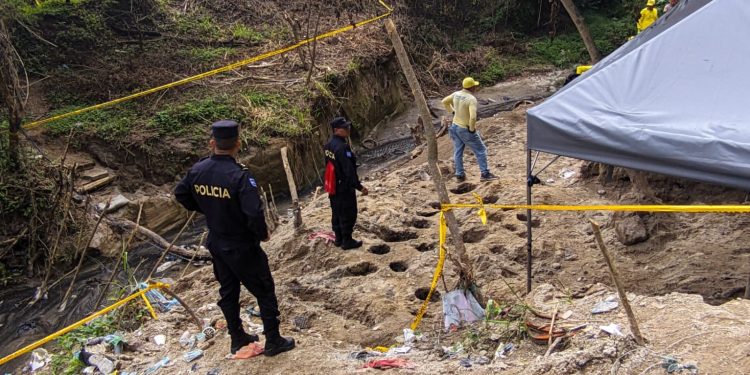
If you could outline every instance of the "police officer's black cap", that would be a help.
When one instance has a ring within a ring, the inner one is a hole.
[[[236,121],[230,120],[222,120],[212,124],[212,134],[215,139],[230,139],[237,138],[239,134],[239,125]]]
[[[332,120],[330,124],[333,129],[342,128],[350,128],[352,123],[344,118],[342,117],[337,117]]]

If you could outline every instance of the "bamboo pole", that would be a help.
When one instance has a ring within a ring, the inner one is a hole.
[[[592,65],[596,63],[601,59],[601,55],[596,46],[588,27],[585,22],[583,17],[580,13],[572,0],[561,0],[561,2],[577,28],[590,56]]]
[[[437,163],[438,155],[437,140],[432,122],[429,108],[420,85],[395,25],[391,19],[385,19],[385,26],[395,50],[400,65],[410,87],[416,103],[419,108],[420,116],[423,120],[425,136],[427,143],[429,172],[440,200],[444,204],[450,204],[450,199]],[[458,222],[452,211],[446,211],[445,216],[457,257],[450,257],[460,276],[461,287],[468,289],[474,282],[473,270],[471,261],[467,254]]]
[[[609,252],[606,248],[601,235],[600,227],[594,220],[589,219],[598,245],[607,264],[614,284],[615,284],[620,300],[622,303],[628,317],[630,327],[636,341],[640,345],[644,345],[645,341],[640,331],[637,320],[629,302],[616,267]]]
[[[294,178],[290,165],[287,153],[288,149],[287,147],[283,147],[280,151],[282,156],[283,166],[285,170],[287,179],[289,185],[290,193],[292,197],[292,202],[294,218],[294,226],[297,230],[302,226],[301,209],[300,211],[299,201],[296,184]]]

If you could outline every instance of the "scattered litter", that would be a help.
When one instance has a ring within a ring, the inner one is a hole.
[[[264,347],[257,343],[252,343],[243,347],[238,351],[236,353],[231,359],[248,359],[259,355],[264,352]]]
[[[406,359],[402,358],[395,358],[391,359],[384,359],[374,360],[367,363],[362,368],[369,368],[385,370],[387,369],[404,368],[414,368]]]
[[[314,241],[317,239],[323,239],[326,243],[327,244],[333,243],[335,240],[335,235],[333,232],[327,231],[318,231],[309,235],[308,238],[309,241]]]
[[[168,300],[161,292],[156,289],[151,289],[145,293],[146,297],[148,298],[152,305],[155,305],[159,310],[163,312],[168,312],[180,303],[175,299]],[[138,284],[139,289],[144,289],[149,288],[147,284],[142,282]]]
[[[164,335],[155,335],[153,339],[155,343],[159,346],[162,346],[166,344],[166,336]]]
[[[404,338],[404,343],[408,345],[408,344],[412,344],[415,341],[416,337],[413,330],[408,328],[404,329],[403,328]]]
[[[405,354],[409,353],[411,351],[412,347],[408,346],[403,346],[401,347],[396,347],[389,350],[386,354],[390,356],[390,355]]]
[[[227,324],[226,320],[222,319],[216,321],[214,328],[218,331],[219,330],[223,330],[227,328]]]
[[[611,335],[622,336],[620,337],[625,337],[625,336],[621,331],[620,326],[614,323],[611,324],[606,326],[599,326],[600,330],[605,332]]]
[[[359,360],[363,361],[369,358],[374,357],[380,356],[383,354],[382,353],[369,350],[361,350],[363,351],[354,352],[349,354],[348,358],[354,360]]]
[[[567,180],[575,176],[576,174],[577,173],[573,170],[569,168],[566,168],[562,169],[559,175],[564,179]]]
[[[373,348],[368,347],[366,350],[371,351],[373,351],[382,353],[386,353],[392,348],[390,347],[381,346],[377,346]]]
[[[182,335],[179,340],[180,345],[189,349],[190,349],[194,348],[196,344],[195,335],[193,335],[188,331],[184,331]]]
[[[183,356],[183,360],[188,363],[189,363],[203,356],[203,352],[201,349],[197,349],[185,353]]]
[[[51,357],[47,351],[43,348],[39,348],[32,351],[31,356],[31,360],[29,366],[32,372],[34,372],[44,367],[51,361]]]
[[[161,273],[169,269],[173,266],[179,263],[178,261],[170,261],[162,264],[158,267],[156,271],[157,273]]]
[[[592,314],[597,314],[609,312],[616,309],[619,305],[618,301],[616,296],[609,296],[606,300],[599,302],[592,310]]]
[[[220,369],[216,368],[212,369],[213,370],[208,371],[206,375],[219,375],[220,373]]]
[[[106,374],[111,374],[115,369],[115,365],[114,361],[101,354],[90,353],[83,350],[76,353],[76,357],[83,363],[87,366],[95,366],[101,373]]]
[[[449,358],[454,358],[458,356],[463,353],[464,349],[462,343],[458,343],[451,347],[442,347],[444,354]]]
[[[123,340],[122,336],[114,334],[88,339],[86,342],[86,346],[90,346],[97,345],[101,343],[105,343],[109,348],[110,346],[114,354],[122,354],[123,348],[127,343]]]
[[[81,373],[85,375],[93,375],[97,370],[95,366],[89,366],[85,368],[84,368]]]
[[[259,306],[254,306],[256,307],[249,306],[246,311],[251,316],[260,317],[261,315]]]
[[[143,374],[148,375],[150,375],[155,373],[161,369],[170,365],[170,358],[168,357],[164,357],[163,359],[146,369],[145,373]]]
[[[692,374],[698,374],[698,369],[696,365],[690,364],[683,365],[678,362],[678,360],[672,357],[665,357],[662,366],[668,373],[680,373],[684,370],[688,370]]]
[[[484,311],[469,290],[455,290],[446,294],[443,298],[443,309],[445,330],[449,331],[455,327],[459,327],[464,322],[470,323],[484,319]]]
[[[486,365],[490,363],[491,362],[490,359],[485,356],[479,356],[474,359],[474,363],[478,365]]]
[[[472,367],[472,362],[470,358],[466,358],[459,360],[459,365],[463,367],[468,368]]]
[[[573,315],[573,311],[572,310],[568,310],[559,317],[562,319],[568,319]]]
[[[509,343],[505,344],[501,343],[497,348],[494,354],[494,360],[499,360],[497,359],[505,358],[511,353],[514,348],[514,344],[513,343]]]

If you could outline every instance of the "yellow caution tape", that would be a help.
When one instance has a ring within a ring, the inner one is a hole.
[[[28,123],[23,126],[26,129],[31,129],[52,122],[92,111],[109,107],[168,89],[180,86],[212,76],[225,72],[238,69],[246,65],[256,62],[294,50],[298,48],[316,41],[326,39],[364,25],[378,21],[391,15],[393,9],[382,1],[378,2],[388,11],[378,16],[362,21],[303,40],[295,44],[256,56],[252,57],[206,72],[153,88],[103,103],[80,109],[33,122]]]
[[[144,289],[134,293],[127,297],[87,317],[82,319],[75,323],[58,331],[23,348],[1,359],[0,360],[0,366],[47,343],[82,326],[87,323],[120,307],[135,299],[143,296],[145,299],[145,293],[153,289],[160,288],[166,288],[170,286],[164,283],[156,282]],[[152,314],[156,314],[151,309]]]
[[[433,279],[427,297],[420,308],[410,327],[412,330],[416,330],[420,324],[429,304],[432,295],[437,287],[438,280],[442,272],[447,252],[445,246],[447,235],[447,226],[444,214],[448,210],[463,208],[476,209],[483,225],[487,223],[486,209],[517,209],[543,211],[617,211],[640,212],[673,212],[696,213],[750,213],[750,205],[496,205],[485,205],[479,195],[473,194],[478,204],[442,204],[439,222],[439,256],[438,263],[433,274]]]

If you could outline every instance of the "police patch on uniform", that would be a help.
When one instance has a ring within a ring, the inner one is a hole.
[[[250,177],[249,176],[248,180],[251,186],[256,187],[257,189],[257,184],[255,180],[256,179],[254,179]]]
[[[351,151],[347,151],[346,153],[347,157],[351,158],[352,157],[352,153]]]

